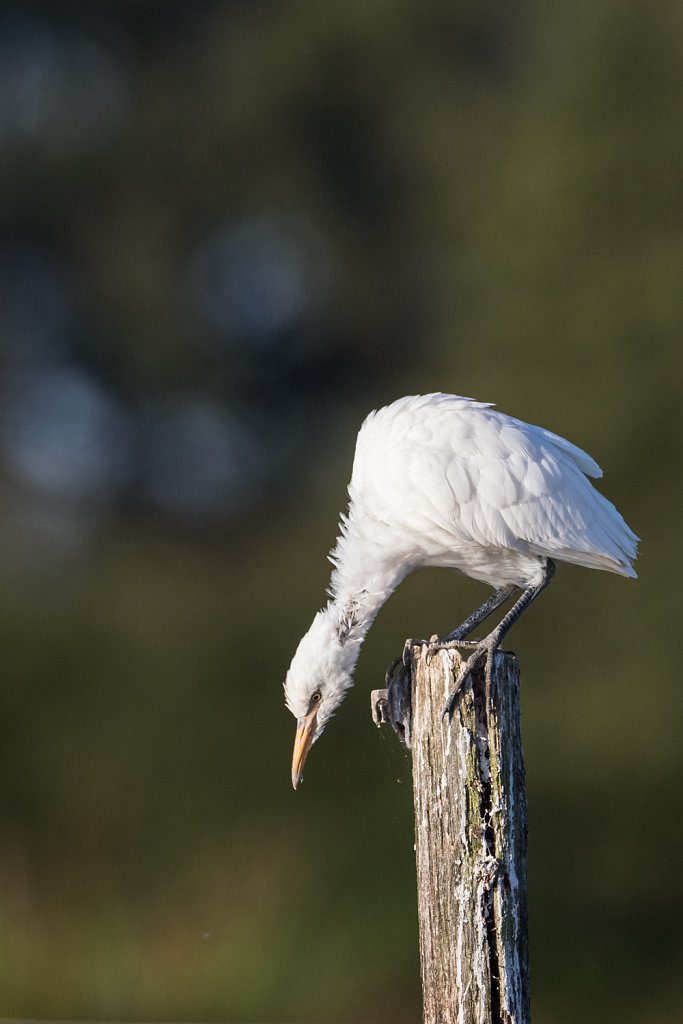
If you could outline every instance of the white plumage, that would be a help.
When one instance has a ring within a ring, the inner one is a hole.
[[[549,581],[555,559],[635,577],[636,538],[612,503],[595,490],[586,476],[601,477],[601,469],[590,456],[560,436],[498,412],[487,404],[447,394],[405,397],[369,415],[359,431],[349,491],[350,501],[331,560],[334,564],[327,606],[317,614],[294,655],[285,684],[286,704],[299,721],[292,776],[296,787],[311,743],[317,739],[349,688],[362,641],[382,605],[408,572],[427,566],[447,567],[498,588],[488,603],[468,619],[462,637],[519,588],[524,592],[505,628],[493,631],[469,661],[469,667],[496,647],[513,621]]]

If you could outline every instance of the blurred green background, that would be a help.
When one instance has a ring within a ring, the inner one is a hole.
[[[681,1021],[681,688],[678,671],[683,363],[683,9],[678,1],[602,0],[592,3],[409,0],[102,2],[4,4],[0,10],[0,626],[5,665],[0,693],[0,1016],[186,1021],[415,1022],[420,1014],[409,759],[371,726],[367,697],[405,638],[453,628],[483,597],[485,588],[442,571],[416,574],[390,599],[367,640],[348,702],[311,757],[304,786],[295,795],[288,780],[294,721],[283,706],[282,681],[297,641],[322,603],[358,425],[369,410],[405,393],[441,390],[474,396],[565,435],[592,453],[607,471],[602,487],[643,540],[638,582],[567,567],[510,639],[521,660],[529,806],[532,981],[535,1019],[544,1023]]]

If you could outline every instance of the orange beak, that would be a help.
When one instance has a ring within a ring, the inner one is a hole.
[[[295,790],[303,778],[303,770],[306,759],[314,738],[317,725],[317,708],[315,708],[305,716],[298,719],[294,747],[292,765],[292,784]]]

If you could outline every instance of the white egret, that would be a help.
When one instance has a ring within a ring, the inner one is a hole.
[[[365,419],[358,434],[349,495],[349,512],[341,517],[340,534],[330,557],[333,564],[328,603],[316,616],[296,651],[285,681],[286,705],[298,720],[291,775],[295,789],[300,781],[306,756],[349,689],[362,642],[380,608],[407,574],[420,567],[443,566],[495,587],[493,595],[444,640],[457,644],[489,614],[521,590],[510,610],[469,656],[444,711],[452,715],[456,697],[475,665],[496,650],[510,627],[550,581],[557,560],[634,577],[637,539],[613,504],[594,489],[587,477],[601,477],[601,469],[589,455],[558,435],[496,411],[489,404],[447,394],[404,397]]]

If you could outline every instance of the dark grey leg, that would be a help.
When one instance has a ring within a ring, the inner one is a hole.
[[[515,594],[519,588],[511,584],[498,589],[457,628],[447,635],[445,641],[462,640],[478,625],[503,603]]]
[[[443,641],[436,641],[440,643],[447,643],[462,640],[482,621],[520,589],[514,585],[508,585],[497,590],[474,612],[458,627],[447,635]],[[405,644],[403,653],[390,663],[385,674],[385,687],[389,687],[399,666],[408,667],[410,649],[414,644],[427,645],[428,641],[408,639]]]
[[[545,559],[543,578],[538,585],[527,587],[516,602],[490,634],[478,645],[462,667],[454,688],[447,701],[444,710],[444,716],[452,717],[457,702],[458,696],[471,673],[485,654],[487,662],[500,645],[506,634],[523,613],[550,582],[555,572],[555,563],[550,559]],[[493,595],[494,599],[501,591],[496,591]],[[434,645],[447,647],[448,643]],[[458,641],[454,640],[452,646],[457,646]]]

